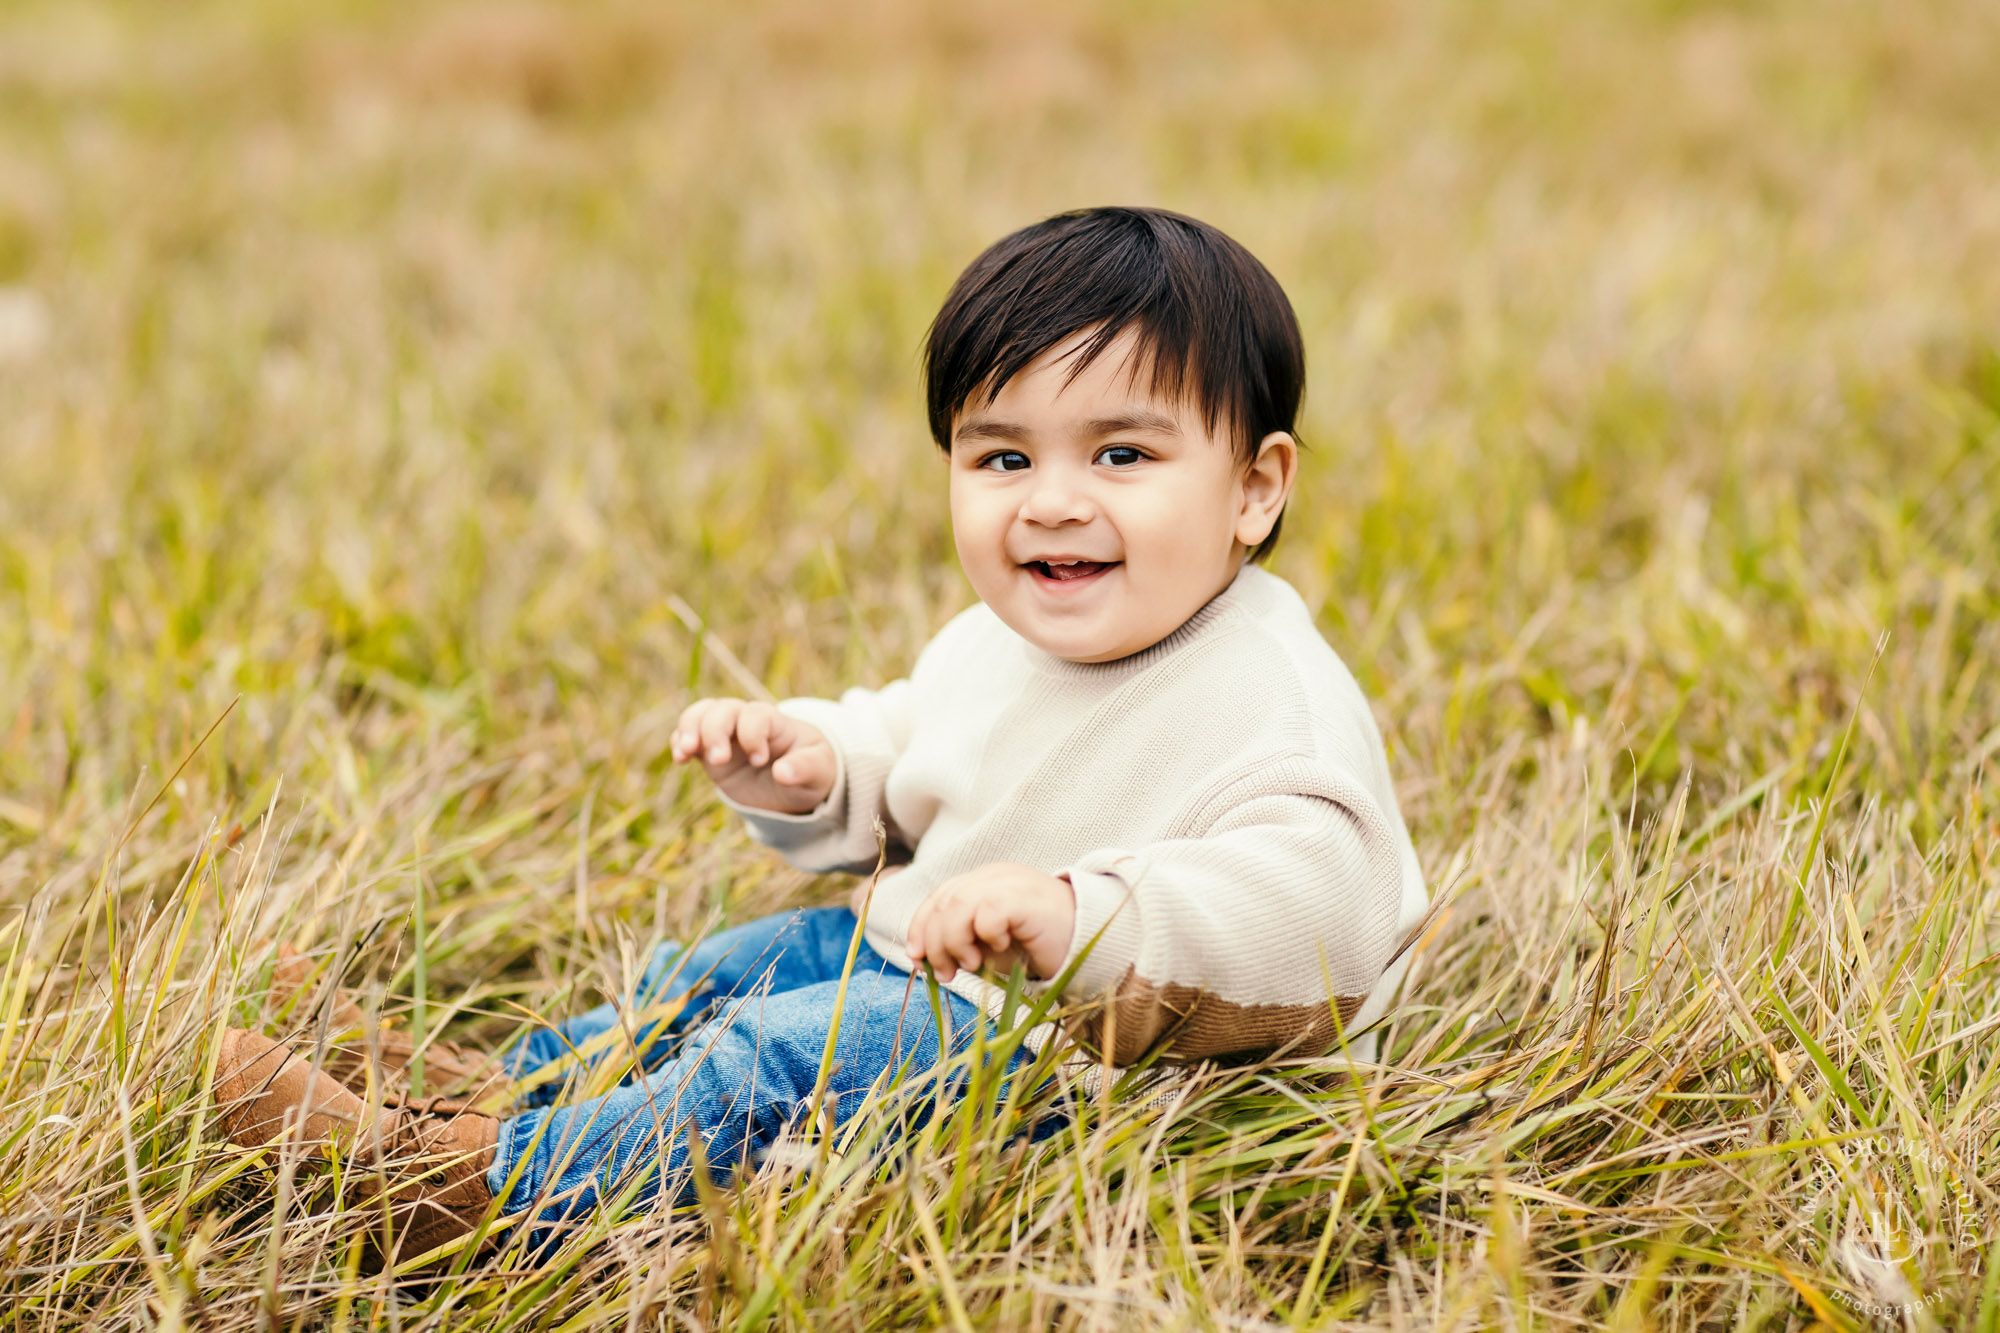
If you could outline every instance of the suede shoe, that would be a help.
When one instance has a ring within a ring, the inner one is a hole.
[[[221,1113],[219,1121],[223,1134],[240,1146],[263,1147],[274,1143],[290,1128],[292,1142],[315,1156],[323,1157],[329,1145],[351,1146],[365,1121],[366,1105],[345,1086],[313,1070],[310,1062],[279,1042],[247,1030],[231,1029],[224,1032],[213,1085],[213,1097]]]
[[[404,1261],[476,1231],[493,1202],[485,1177],[497,1152],[498,1119],[441,1098],[374,1111],[353,1092],[292,1048],[260,1034],[232,1028],[224,1034],[213,1087],[223,1133],[233,1142],[246,1147],[267,1147],[291,1130],[293,1143],[320,1160],[336,1145],[350,1161],[362,1201],[379,1213],[366,1254],[371,1269]]]
[[[381,1137],[373,1146],[379,1151],[385,1186],[379,1198],[387,1205],[387,1227],[380,1244],[371,1247],[373,1261],[384,1266],[398,1264],[477,1231],[493,1203],[486,1176],[496,1157],[499,1120],[494,1116],[453,1108],[440,1098],[423,1111],[407,1107],[383,1112]],[[445,1258],[422,1266],[425,1270],[447,1267],[452,1260]]]
[[[385,1105],[400,1105],[410,1102],[409,1068],[418,1048],[409,1034],[368,1016],[347,987],[336,989],[328,1028],[329,1038],[322,1068],[353,1091],[366,1091],[369,1067],[372,1060],[382,1081]],[[468,1107],[504,1108],[509,1077],[498,1057],[451,1042],[433,1039],[423,1046],[426,1093],[441,1096]],[[310,998],[306,993],[316,973],[312,959],[287,942],[280,944],[273,974],[272,999],[280,1005]]]

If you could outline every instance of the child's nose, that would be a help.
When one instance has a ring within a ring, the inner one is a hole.
[[[1053,526],[1090,521],[1096,515],[1096,507],[1085,488],[1053,469],[1040,477],[1024,499],[1020,514],[1025,521],[1041,526]]]

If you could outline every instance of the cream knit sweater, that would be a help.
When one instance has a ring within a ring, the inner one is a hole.
[[[1426,911],[1427,889],[1394,795],[1383,746],[1363,695],[1289,583],[1249,564],[1226,589],[1154,647],[1111,663],[1077,664],[1036,649],[980,604],[955,617],[924,649],[908,679],[827,699],[791,698],[779,707],[825,732],[840,760],[831,795],[811,814],[789,815],[737,806],[753,836],[805,870],[869,873],[877,861],[876,820],[886,825],[891,863],[908,862],[875,885],[865,939],[884,958],[907,969],[906,928],[922,898],[948,878],[991,861],[1016,861],[1069,877],[1078,905],[1069,961],[1085,955],[1064,998],[1065,1028],[1098,1057],[1123,1066],[1158,1047],[1169,1061],[1279,1048],[1324,1051],[1335,1044],[1335,1012],[1350,1035],[1382,1015],[1407,963],[1399,948]],[[949,988],[994,1011],[1002,992],[962,971]]]

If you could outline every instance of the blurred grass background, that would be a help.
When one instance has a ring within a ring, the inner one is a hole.
[[[1426,869],[1461,896],[1419,963],[1387,1049],[1422,1076],[1277,1094],[1228,1079],[1147,1212],[1109,1197],[1023,1242],[955,1242],[961,1294],[886,1249],[843,1270],[838,1229],[782,1190],[746,1196],[803,1228],[791,1265],[730,1267],[677,1231],[652,1260],[474,1283],[529,1328],[688,1309],[709,1321],[1226,1326],[1368,1317],[1398,1326],[1800,1327],[1862,1318],[1851,1303],[1935,1297],[1908,1318],[1994,1327],[1993,1266],[1941,1220],[1964,1195],[1987,1225],[2000,1216],[1992,1030],[2000,681],[2000,9],[1978,3],[958,3],[97,5],[17,2],[0,11],[0,939],[0,1196],[18,1220],[109,1198],[109,1220],[7,1223],[0,1282],[38,1328],[94,1317],[250,1319],[386,1319],[387,1288],[280,1283],[257,1251],[259,1192],[199,1186],[217,1159],[194,1111],[218,1026],[259,1013],[266,941],[367,942],[350,977],[405,995],[416,981],[409,907],[426,893],[425,985],[495,1040],[522,1004],[550,1013],[619,988],[649,944],[828,892],[748,846],[706,791],[666,767],[666,728],[696,692],[820,692],[893,677],[968,593],[954,566],[939,462],[922,426],[916,348],[951,277],[988,241],[1062,207],[1144,201],[1195,213],[1245,241],[1292,293],[1310,349],[1305,471],[1276,560],[1374,697]],[[1885,1269],[1840,1248],[1848,1212],[1800,1210],[1816,1147],[1680,1172],[1672,1203],[1587,1168],[1646,1142],[1687,1166],[1690,1126],[1786,1142],[1892,1129],[1953,1154],[1958,1176],[1904,1181],[1928,1239]],[[1570,1110],[1523,1138],[1503,1102],[1575,1081]],[[128,1195],[149,1200],[166,1259],[134,1269]],[[1363,1157],[1358,1124],[1394,1105],[1430,1107]],[[153,1107],[129,1149],[104,1127],[119,1092]],[[289,1240],[285,1272],[337,1263],[324,1237]],[[1451,1169],[1483,1182],[1454,1229]],[[398,1318],[469,1319],[447,1294]],[[1321,1119],[1271,1128],[1287,1096]]]

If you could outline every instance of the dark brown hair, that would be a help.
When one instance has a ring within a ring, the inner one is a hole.
[[[1220,230],[1184,215],[1154,208],[1106,207],[1063,213],[1022,229],[998,241],[975,259],[956,280],[929,332],[924,361],[929,426],[939,447],[949,452],[953,421],[975,399],[989,405],[1007,382],[1044,352],[1085,330],[1092,331],[1069,361],[1072,379],[1096,360],[1127,328],[1133,330],[1155,394],[1196,403],[1210,431],[1226,427],[1246,465],[1262,437],[1274,431],[1293,432],[1305,382],[1302,338],[1292,306],[1274,277],[1254,256]],[[1279,524],[1251,554],[1260,560],[1276,545]]]

